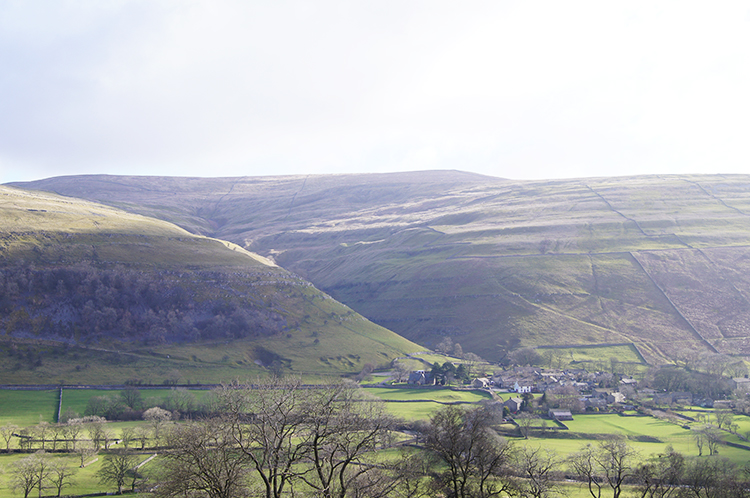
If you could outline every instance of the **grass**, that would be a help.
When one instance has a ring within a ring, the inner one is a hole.
[[[621,372],[626,370],[631,374],[644,372],[647,367],[645,360],[633,344],[612,346],[590,346],[553,348],[544,346],[537,348],[538,352],[553,365],[558,368],[581,368],[591,371],[610,371],[613,366],[613,359],[615,363],[614,367]]]
[[[447,403],[476,403],[490,400],[491,396],[486,391],[476,390],[455,390],[448,388],[363,388],[364,391],[386,402],[386,409],[392,415],[407,421],[424,420],[429,419],[433,413]]]
[[[683,316],[720,351],[750,355],[750,338],[745,331],[746,307],[736,289],[749,286],[750,221],[741,211],[750,207],[746,176],[652,176],[541,181],[509,181],[456,172],[379,175],[347,175],[214,179],[111,177],[56,178],[27,185],[106,202],[126,210],[171,221],[196,233],[211,233],[276,259],[278,263],[303,276],[368,318],[412,340],[433,347],[447,336],[462,344],[463,349],[495,361],[502,355],[497,343],[517,336],[525,346],[635,343],[649,364],[667,363],[683,349],[708,350]],[[129,248],[106,246],[113,258],[150,257],[144,245],[133,239]],[[25,212],[14,225],[19,227],[42,215],[38,212]],[[92,220],[74,223],[74,229],[91,229]],[[321,363],[345,361],[330,353]],[[31,248],[19,241],[18,248],[33,258]]]
[[[386,401],[424,400],[447,403],[456,402],[462,402],[475,403],[481,401],[492,400],[491,396],[486,391],[478,390],[456,390],[448,388],[363,388],[364,391]]]
[[[80,461],[76,455],[47,453],[53,462],[65,464],[77,471],[73,477],[74,485],[63,488],[63,496],[70,495],[81,495],[106,492],[112,493],[117,490],[110,485],[101,484],[96,474],[101,467],[105,459],[104,454],[99,454],[99,460],[83,468],[79,468]],[[0,474],[0,496],[4,497],[19,496],[13,492],[10,485],[11,474],[7,472]],[[12,463],[29,455],[20,453],[8,454],[0,453],[0,468],[9,469]],[[141,468],[146,474],[157,465],[156,460],[153,460]],[[142,462],[154,453],[144,453],[141,457]],[[48,497],[53,490],[46,490],[44,495]],[[37,496],[33,491],[31,496]],[[127,495],[136,497],[140,495]],[[140,496],[147,496],[145,493]]]
[[[103,396],[116,397],[120,396],[121,390],[77,389],[64,389],[63,393],[62,414],[69,410],[79,415],[83,415],[87,407],[90,398],[96,396]],[[142,400],[145,406],[164,406],[164,401],[168,396],[172,389],[149,389],[139,388]],[[197,389],[188,391],[194,398],[196,402],[200,402],[210,391]]]
[[[13,424],[23,427],[38,424],[41,420],[50,423],[55,422],[58,406],[58,390],[29,391],[0,389],[0,425]]]
[[[576,452],[587,443],[595,443],[607,435],[618,435],[630,438],[629,443],[645,457],[665,452],[667,446],[671,446],[677,451],[687,456],[697,456],[698,452],[690,429],[686,429],[679,425],[651,417],[626,417],[615,414],[585,414],[583,415],[574,415],[574,420],[565,422],[571,431],[562,434],[568,437],[552,438],[531,437],[525,444],[542,444],[564,457]],[[720,446],[720,455],[738,464],[744,464],[750,456],[748,451],[727,446]],[[644,436],[653,439],[652,443],[637,440]]]
[[[212,314],[217,302],[231,305],[240,299],[240,308],[263,315],[268,309],[274,309],[272,333],[260,326],[262,334],[252,339],[231,340],[143,347],[143,340],[111,339],[120,335],[111,331],[86,338],[89,348],[65,346],[50,341],[22,339],[33,325],[22,325],[18,333],[8,334],[0,344],[0,383],[21,384],[98,384],[123,383],[131,378],[158,385],[177,372],[182,383],[216,383],[268,374],[268,361],[257,356],[258,347],[266,350],[269,358],[278,358],[284,373],[308,377],[335,377],[357,373],[369,364],[378,367],[389,365],[394,358],[425,349],[364,318],[268,260],[231,243],[191,234],[173,224],[82,200],[0,186],[0,265],[32,262],[37,270],[59,268],[86,262],[88,272],[125,269],[153,279],[154,285],[173,287],[193,297],[196,308],[207,302],[213,308],[199,311]],[[48,318],[56,296],[24,296],[18,291],[12,303],[27,313],[29,321]],[[20,345],[36,360],[27,360],[14,350]],[[224,272],[226,283],[216,283],[211,272]],[[16,325],[4,321],[2,326],[14,333]],[[178,309],[174,315],[189,314],[190,310]],[[81,324],[70,322],[71,332]],[[112,287],[114,300],[118,291]]]
[[[539,446],[552,450],[563,459],[578,451],[587,444],[596,444],[606,436],[617,435],[628,438],[628,443],[640,453],[642,459],[665,452],[668,446],[688,456],[698,456],[691,430],[669,421],[649,416],[626,416],[603,414],[576,414],[573,421],[566,421],[568,431],[547,432],[547,437],[538,437],[535,433],[528,439],[513,438],[513,444]],[[408,421],[425,420],[445,403],[461,402],[476,403],[490,399],[490,394],[480,390],[457,390],[445,388],[363,388],[365,392],[385,401],[387,410],[394,415]],[[35,425],[41,420],[51,423],[57,410],[57,391],[22,391],[0,390],[0,424],[14,423],[21,426]],[[119,395],[118,390],[98,390],[66,389],[63,393],[63,410],[83,411],[91,395]],[[76,487],[68,489],[68,493],[79,494],[108,491],[106,487],[99,484],[94,475],[102,460],[78,472]],[[746,463],[749,455],[748,451],[721,445],[719,454],[738,464]],[[160,398],[169,395],[169,389],[143,390],[141,392],[143,399]],[[107,427],[117,434],[127,427],[133,427],[144,422],[110,422]],[[7,469],[9,464],[25,455],[18,454],[0,454],[0,468]],[[738,424],[740,433],[750,429],[750,416],[734,416],[734,422]],[[7,489],[8,473],[0,475],[0,497]],[[571,496],[582,496],[576,484],[567,488]],[[75,463],[75,458],[55,453],[54,458],[67,459]],[[208,391],[191,391],[199,398],[206,395]],[[727,434],[724,440],[737,442],[736,437]],[[683,413],[696,415],[692,410]],[[506,430],[514,430],[509,425]],[[377,458],[387,458],[386,454]],[[548,423],[549,428],[555,424]]]

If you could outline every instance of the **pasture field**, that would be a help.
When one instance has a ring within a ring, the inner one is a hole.
[[[594,443],[607,435],[621,435],[629,438],[629,443],[645,457],[663,453],[669,445],[686,456],[698,456],[698,451],[694,441],[692,431],[674,423],[648,416],[622,416],[615,414],[584,414],[574,416],[574,421],[564,421],[570,430],[563,433],[561,437],[530,437],[527,444],[543,442],[545,447],[552,449],[562,456],[566,456],[577,451],[587,443]],[[728,446],[721,446],[719,455],[739,464],[745,464],[750,457],[750,451]],[[725,440],[734,442],[733,437],[727,433]],[[650,441],[644,441],[647,437]]]
[[[601,370],[609,371],[612,367],[612,359],[616,359],[618,365],[614,366],[620,371],[629,370],[621,373],[637,374],[645,370],[647,366],[635,346],[631,344],[626,345],[606,346],[560,347],[555,348],[542,346],[536,348],[538,353],[557,368],[583,368],[590,371]]]
[[[456,402],[477,402],[485,400],[491,400],[490,394],[485,391],[479,390],[456,390],[448,388],[363,388],[364,391],[386,401],[391,401],[422,400],[447,403]]]
[[[395,417],[410,422],[420,420],[428,420],[442,405],[433,401],[426,401],[422,402],[398,403],[385,403],[386,411]]]
[[[58,406],[58,390],[29,391],[13,390],[0,390],[0,425],[13,424],[21,426],[37,425],[41,420],[52,424],[55,420]]]
[[[414,360],[420,360],[428,370],[436,362],[442,365],[444,362],[451,362],[456,364],[465,363],[463,359],[451,356],[433,352],[427,352],[423,353],[419,353],[410,355],[410,358]],[[487,363],[480,363],[480,365],[490,365]]]
[[[119,397],[121,389],[106,390],[88,389],[73,389],[63,389],[62,413],[71,410],[80,416],[84,415],[89,399],[95,396],[100,396]],[[144,406],[153,406],[157,405],[162,406],[163,401],[167,398],[172,390],[168,388],[158,389],[144,389],[139,389]],[[196,402],[200,402],[211,390],[192,389],[187,391],[194,397]]]
[[[104,460],[104,454],[99,455],[98,460],[88,465],[84,468],[79,468],[80,462],[78,456],[63,454],[48,454],[54,463],[60,463],[68,465],[71,469],[75,469],[75,474],[72,480],[72,485],[64,487],[61,495],[80,495],[107,492],[113,493],[117,490],[115,486],[100,483],[96,475],[101,467]],[[28,456],[28,454],[0,454],[0,468],[7,470],[0,474],[0,497],[5,498],[20,496],[18,492],[13,491],[11,483],[11,476],[7,469],[16,461]],[[154,461],[151,461],[140,469],[147,475]],[[44,489],[43,496],[54,496],[57,491],[52,489]],[[138,456],[142,462],[154,454],[146,452]],[[128,494],[132,497],[150,496],[146,494]],[[30,496],[36,496],[35,490]]]
[[[385,401],[387,411],[394,416],[408,421],[423,420],[429,419],[433,413],[446,403],[453,403],[457,402],[472,403],[491,399],[490,394],[485,391],[476,390],[466,391],[447,388],[363,388],[364,391]]]
[[[579,451],[587,444],[596,444],[609,435],[620,435],[628,438],[628,443],[639,452],[643,459],[666,452],[668,445],[687,456],[697,456],[697,449],[690,426],[701,426],[698,422],[675,423],[651,416],[628,416],[600,413],[598,414],[575,414],[573,421],[564,421],[569,430],[550,430],[543,434],[533,431],[528,439],[509,437],[514,445],[540,447],[552,450],[563,459]],[[492,398],[489,393],[479,390],[456,390],[448,388],[362,388],[369,394],[385,401],[387,410],[392,414],[407,421],[426,420],[437,410],[448,403],[464,402],[466,407]],[[57,410],[58,391],[20,391],[0,390],[0,424],[13,423],[20,426],[37,425],[40,420],[52,423]],[[63,412],[68,408],[79,413],[83,413],[90,397],[103,395],[118,396],[120,390],[96,390],[68,389],[63,391]],[[102,461],[77,471],[76,485],[66,491],[72,495],[108,491],[94,476]],[[0,454],[0,468],[5,470],[0,476],[0,497],[15,496],[8,488],[8,466],[25,454]],[[750,458],[750,451],[723,445],[719,447],[720,456],[743,466]],[[142,398],[148,403],[149,398],[163,398],[169,395],[170,389],[141,389]],[[142,421],[128,422],[111,422],[106,425],[116,435],[120,435],[124,428],[138,426]],[[743,435],[750,430],[750,416],[734,416],[738,432]],[[576,484],[565,487],[571,497],[586,496]],[[726,433],[725,441],[749,444],[736,436]],[[68,459],[75,464],[76,456],[54,454],[53,458]],[[198,401],[210,391],[192,390]],[[501,428],[511,434],[515,427],[505,423]],[[558,424],[548,420],[547,427],[551,429]],[[691,417],[699,412],[685,411]],[[144,459],[151,454],[144,453]]]

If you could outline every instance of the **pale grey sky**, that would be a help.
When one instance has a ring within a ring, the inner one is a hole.
[[[456,169],[515,179],[531,179],[664,173],[750,173],[750,2],[557,1],[411,1],[407,0],[335,1],[75,1],[35,2],[0,0],[0,183],[60,175],[92,173],[221,176]]]

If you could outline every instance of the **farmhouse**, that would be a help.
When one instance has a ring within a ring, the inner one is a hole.
[[[621,404],[625,402],[626,398],[624,394],[619,392],[614,392],[607,395],[606,399],[609,404],[619,403]]]
[[[572,413],[568,410],[550,409],[548,413],[549,417],[553,419],[558,421],[573,420]]]
[[[430,385],[434,384],[434,379],[428,374],[423,370],[418,370],[410,373],[407,383],[411,385]]]
[[[688,392],[673,392],[669,393],[658,393],[654,395],[653,400],[654,404],[659,405],[669,405],[673,404],[686,405],[691,405],[693,402],[693,397],[692,393]]]
[[[519,411],[522,405],[523,401],[521,398],[515,397],[511,397],[510,399],[503,403],[503,406],[507,408],[511,413],[515,413]]]
[[[484,377],[480,377],[475,379],[472,384],[472,387],[477,388],[487,388],[491,387],[492,381],[491,383],[490,379]]]

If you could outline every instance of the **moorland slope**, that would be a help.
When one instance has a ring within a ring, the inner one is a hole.
[[[382,364],[419,347],[393,333],[370,322],[312,286],[308,281],[234,244],[217,239],[194,235],[168,222],[138,215],[87,201],[0,186],[0,308],[1,354],[7,357],[0,367],[0,382],[50,379],[43,355],[31,346],[42,344],[57,357],[72,348],[146,355],[170,359],[184,349],[193,363],[240,366],[232,375],[241,376],[271,368],[302,374],[337,374],[359,371],[365,363]],[[66,372],[55,372],[53,379],[64,378],[72,382],[87,377],[87,372],[74,362],[64,368],[62,361],[55,363]],[[194,354],[200,344],[211,345],[211,351]],[[202,382],[233,379],[192,377]],[[84,365],[97,360],[87,356]],[[38,375],[28,374],[38,368]]]
[[[537,181],[513,181],[459,172],[447,171],[391,174],[223,178],[177,178],[98,176],[59,177],[19,185],[93,200],[170,221],[194,233],[226,239],[269,258],[305,278],[366,317],[414,341],[433,346],[446,336],[488,359],[496,359],[508,346],[622,343],[635,343],[647,360],[657,363],[690,351],[713,351],[750,356],[750,176],[655,176]]]

